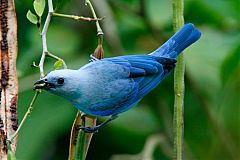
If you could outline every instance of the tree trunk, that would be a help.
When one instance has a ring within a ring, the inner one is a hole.
[[[7,160],[8,149],[7,144],[7,140],[16,130],[18,126],[17,117],[17,110],[18,88],[18,84],[16,72],[16,68],[17,46],[17,23],[15,10],[14,1],[12,0],[0,0],[0,160]],[[16,138],[11,145],[12,150],[15,154],[16,148]]]

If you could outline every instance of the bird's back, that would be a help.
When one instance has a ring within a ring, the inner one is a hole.
[[[162,79],[166,77],[171,71],[174,68],[176,60],[168,58],[152,56],[148,55],[134,55],[130,56],[123,56],[111,58],[105,58],[105,59],[93,62],[80,69],[88,74],[89,79],[87,81],[88,85],[83,85],[87,88],[83,89],[85,92],[81,100],[78,101],[81,103],[79,106],[81,110],[88,114],[96,116],[106,116],[120,113],[126,111],[139,101],[154,88],[160,83]]]
[[[132,55],[107,58],[89,63],[80,69],[87,73],[91,77],[88,81],[88,90],[86,87],[86,93],[78,105],[79,109],[88,114],[95,116],[103,116],[116,115],[129,109],[143,98],[147,94],[152,90],[174,69],[176,61],[176,57],[186,48],[200,38],[201,34],[199,31],[194,28],[193,24],[187,24],[159,48],[155,51],[148,55]]]

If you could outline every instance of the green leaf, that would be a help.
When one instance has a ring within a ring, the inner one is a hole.
[[[35,12],[36,12],[39,17],[41,17],[43,13],[45,6],[45,0],[35,0],[33,4]]]
[[[56,70],[62,68],[63,64],[63,61],[61,60],[59,60],[55,62],[54,65],[54,70]]]
[[[27,18],[31,23],[36,24],[37,24],[38,20],[36,15],[34,14],[29,10],[28,11],[26,15]]]

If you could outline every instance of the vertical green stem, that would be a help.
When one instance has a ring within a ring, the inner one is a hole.
[[[177,65],[175,69],[174,76],[174,91],[175,95],[174,106],[173,129],[174,141],[174,156],[173,158],[177,160],[182,160],[183,158],[183,153],[184,145],[183,147],[184,129],[184,80],[185,64],[184,59],[184,55],[182,54],[178,57],[177,62],[178,60]],[[175,32],[181,28],[184,24],[183,9],[184,11],[184,0],[173,0],[173,24],[174,30]]]

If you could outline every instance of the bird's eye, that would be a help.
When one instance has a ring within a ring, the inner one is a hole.
[[[58,84],[63,84],[64,83],[64,79],[63,78],[59,78],[57,81]]]

